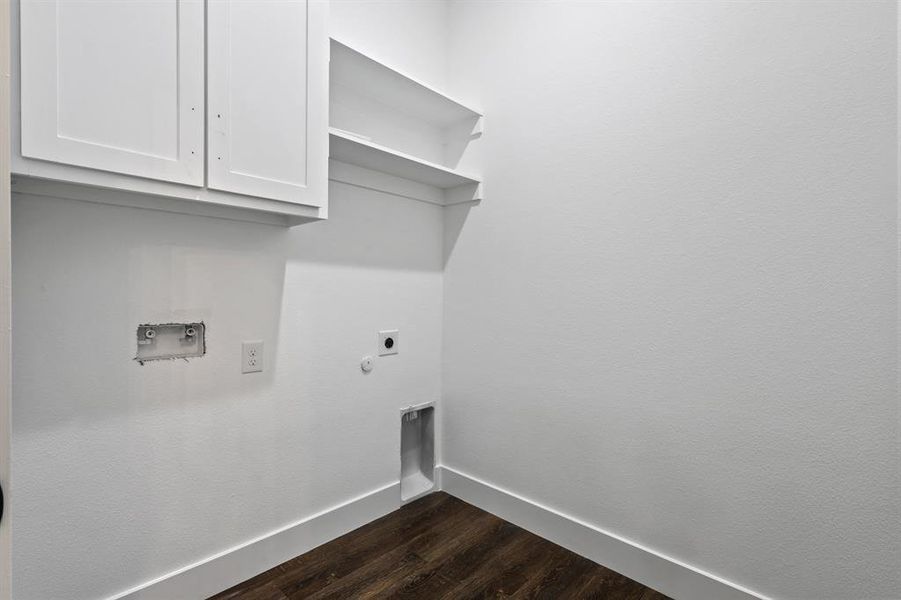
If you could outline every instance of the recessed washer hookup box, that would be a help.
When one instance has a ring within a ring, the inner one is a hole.
[[[137,327],[137,351],[135,359],[141,363],[153,360],[167,360],[183,358],[199,357],[205,355],[205,325],[201,322],[187,323],[142,324]]]

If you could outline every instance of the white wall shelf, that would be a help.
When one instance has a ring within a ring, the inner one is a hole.
[[[430,86],[354,49],[341,41],[331,38],[330,74],[331,84],[345,86],[356,90],[360,90],[375,101],[437,126],[445,127],[469,120],[475,122],[482,118],[482,113],[438,91]]]
[[[457,167],[471,140],[481,136],[484,122],[481,112],[332,37],[330,41],[330,80],[329,179],[335,181],[444,206],[482,200],[483,190],[480,178]]]
[[[330,161],[329,176],[331,180],[444,206],[480,201],[483,196],[483,187],[479,178],[372,142],[348,132],[330,128]]]
[[[453,188],[463,185],[480,184],[480,179],[452,169],[380,145],[337,129],[331,128],[329,133],[330,137],[330,158],[336,160],[443,189]]]

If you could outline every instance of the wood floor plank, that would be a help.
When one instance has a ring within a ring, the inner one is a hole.
[[[393,585],[384,589],[381,597],[400,598],[437,598],[444,590],[454,587],[454,581],[448,577],[446,566],[455,561],[463,560],[468,563],[467,554],[476,545],[487,546],[487,541],[495,532],[489,525],[503,522],[492,515],[481,512],[467,522],[448,523],[449,527],[443,527],[424,533],[409,543],[407,549],[425,562],[417,571],[397,580]]]
[[[571,597],[575,581],[585,573],[597,565],[560,547],[552,548],[552,544],[548,544],[543,558],[531,572],[531,576],[525,584],[515,593],[516,598],[540,600],[555,600]]]
[[[559,600],[669,600],[666,596],[449,495],[440,492],[426,496],[384,517],[278,566],[215,596],[209,600],[336,600],[372,598],[440,600],[459,600],[485,598],[511,598]]]
[[[224,598],[231,598],[243,600],[289,600],[281,590],[270,582],[260,584],[256,584],[248,588],[237,590],[231,595],[221,597]]]
[[[448,496],[438,513],[439,517],[421,527],[407,527],[394,532],[389,539],[389,547],[394,547],[392,553],[384,554],[386,548],[381,548],[379,556],[367,562],[352,572],[350,577],[342,576],[314,596],[299,594],[297,588],[282,586],[282,590],[292,599],[299,598],[324,599],[358,597],[389,597],[395,588],[402,587],[407,576],[425,575],[427,571],[426,560],[420,556],[420,551],[431,550],[443,557],[456,551],[452,540],[467,529],[468,523],[484,517],[481,511]],[[398,560],[398,567],[390,567],[390,573],[384,572],[386,562],[392,564]],[[395,555],[402,552],[400,559]]]
[[[443,571],[446,577],[457,584],[452,590],[447,590],[442,597],[448,599],[452,598],[479,597],[479,592],[487,586],[501,573],[506,573],[530,546],[531,535],[514,525],[501,521],[491,530],[493,539],[471,546],[443,567]],[[525,580],[508,580],[508,585],[496,588],[508,594],[518,588]]]
[[[666,596],[656,591],[646,587],[620,574],[596,564],[595,568],[577,580],[573,582],[572,589],[568,596],[569,598],[583,600],[604,600],[610,598],[616,598],[620,600],[666,600]]]
[[[291,598],[305,598],[330,585],[342,577],[373,561],[375,557],[389,552],[423,532],[429,531],[433,522],[451,519],[457,511],[475,515],[478,510],[461,502],[449,502],[446,498],[427,496],[424,502],[409,506],[409,510],[398,511],[355,530],[317,549],[290,560],[267,573],[263,580],[272,582],[279,587]],[[257,576],[247,584],[259,581],[262,576]]]
[[[402,547],[377,558],[372,562],[362,567],[349,576],[339,579],[332,584],[312,595],[298,594],[289,595],[290,600],[298,600],[305,597],[311,600],[344,600],[350,598],[375,598],[388,597],[384,592],[393,586],[396,582],[420,571],[424,563],[421,558]]]
[[[497,551],[491,553],[480,568],[469,572],[465,578],[461,579],[457,588],[446,592],[442,600],[454,600],[461,599],[476,600],[482,598],[503,598],[512,597],[528,584],[530,579],[539,575],[548,559],[548,554],[554,547],[539,537],[511,524],[504,522],[511,530],[508,542],[498,546]]]
[[[429,495],[420,502],[409,505],[402,510],[394,512],[334,540],[322,548],[322,552],[312,551],[283,563],[284,571],[292,576],[299,577],[330,567],[340,571],[343,563],[345,569],[355,568],[356,561],[365,560],[368,554],[383,551],[389,547],[394,547],[405,539],[427,529],[434,520],[447,518],[456,511],[467,509],[464,502],[448,502],[445,498]]]

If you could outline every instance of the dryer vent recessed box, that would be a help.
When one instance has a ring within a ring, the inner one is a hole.
[[[435,488],[434,461],[435,409],[432,403],[407,408],[401,411],[401,501],[406,502],[422,495]]]

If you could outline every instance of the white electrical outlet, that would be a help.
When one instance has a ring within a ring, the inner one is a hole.
[[[250,373],[263,371],[263,341],[247,341],[242,343],[242,373]]]
[[[387,330],[379,331],[378,340],[379,338],[379,350],[378,352],[380,356],[398,354],[399,340],[399,331],[395,329],[396,330]]]

